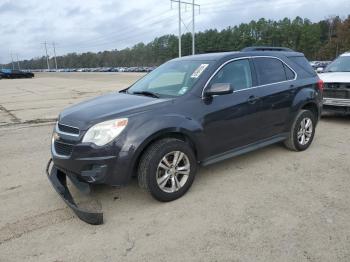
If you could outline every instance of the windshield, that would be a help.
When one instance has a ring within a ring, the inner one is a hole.
[[[330,64],[326,67],[325,72],[350,72],[350,56],[341,56],[335,60]]]
[[[171,61],[164,64],[159,67],[142,78],[130,87],[126,92],[133,94],[154,94],[159,97],[174,97],[182,95],[190,91],[196,82],[200,77],[204,71],[208,68],[210,62],[206,61],[188,61],[185,60],[181,61]]]

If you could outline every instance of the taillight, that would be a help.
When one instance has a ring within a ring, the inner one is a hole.
[[[324,86],[324,82],[320,79],[319,81],[318,79],[317,86],[318,90],[319,88],[319,91],[323,92]]]

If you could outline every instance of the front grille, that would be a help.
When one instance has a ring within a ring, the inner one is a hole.
[[[340,85],[339,83],[325,83],[324,86],[325,88],[332,89],[337,89],[341,86]]]
[[[345,99],[350,98],[350,93],[349,91],[339,90],[324,90],[323,96],[329,98],[336,98]]]
[[[57,154],[66,156],[70,156],[73,150],[73,145],[71,144],[64,143],[56,141],[54,143],[55,150]]]
[[[79,129],[77,128],[66,125],[65,125],[58,123],[58,131],[59,131],[72,134],[77,135],[79,135]]]
[[[325,83],[324,86],[326,89],[346,89],[344,90],[350,89],[350,83]]]
[[[350,99],[350,83],[325,83],[324,93],[323,94],[324,98],[328,98],[345,99]]]

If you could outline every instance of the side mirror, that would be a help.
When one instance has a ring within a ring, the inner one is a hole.
[[[217,95],[221,95],[230,94],[234,92],[233,88],[230,83],[215,83],[210,86],[210,87],[206,89],[205,94],[205,96],[209,97],[210,96]]]
[[[319,67],[316,69],[317,74],[318,73],[322,73],[324,69],[325,68]]]

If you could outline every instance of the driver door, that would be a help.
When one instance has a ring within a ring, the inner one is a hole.
[[[205,144],[208,157],[228,151],[232,149],[247,145],[256,141],[256,132],[263,132],[260,128],[260,119],[261,115],[259,115],[260,101],[257,95],[257,88],[252,88],[254,80],[249,59],[239,59],[231,62],[222,67],[212,79],[209,84],[209,86],[216,83],[230,83],[234,90],[233,94],[214,96],[203,100],[203,108],[206,112],[203,120]]]

